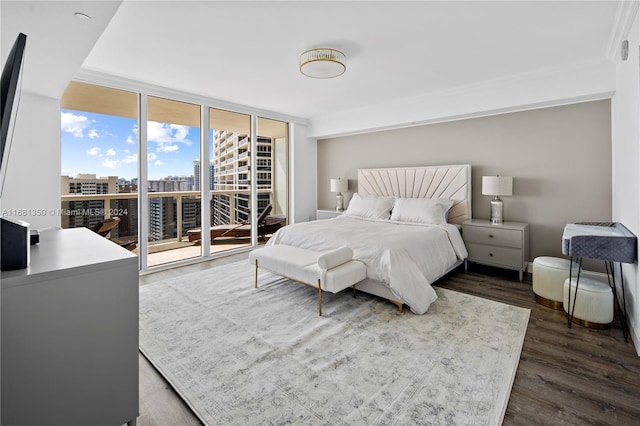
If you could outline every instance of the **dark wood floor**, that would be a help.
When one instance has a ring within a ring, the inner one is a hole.
[[[534,300],[530,274],[522,284],[517,279],[517,273],[474,265],[470,265],[468,273],[454,273],[437,283],[441,287],[531,309],[530,319],[518,368],[503,425],[640,425],[640,360],[630,339],[627,344],[624,340],[617,315],[612,329],[606,330],[587,329],[577,324],[568,329],[564,313],[537,304]]]
[[[455,271],[436,284],[441,287],[531,309],[531,315],[519,364],[503,425],[640,425],[640,361],[632,342],[625,343],[617,318],[611,330],[594,330],[575,325],[567,327],[564,313],[541,306],[534,301],[530,274],[520,283],[516,272],[470,265],[469,272]],[[155,370],[141,356],[140,405],[141,414],[138,420],[138,425],[176,425],[199,424],[199,422]],[[168,276],[141,276],[141,285]],[[204,263],[190,268],[210,268],[212,264]],[[172,269],[162,274],[183,273]]]

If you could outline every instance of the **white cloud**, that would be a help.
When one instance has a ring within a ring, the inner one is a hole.
[[[149,121],[147,124],[147,140],[150,142],[155,142],[157,145],[157,151],[162,152],[176,152],[179,148],[178,144],[191,145],[191,141],[187,139],[189,128],[186,126]]]
[[[61,112],[61,131],[73,134],[74,137],[81,138],[84,136],[84,131],[89,128],[90,124],[90,120],[86,116],[78,115],[68,112]]]
[[[152,161],[158,158],[157,154],[153,153],[149,153],[147,156],[149,161]]]
[[[148,141],[152,141],[158,143],[164,143],[172,141],[171,133],[171,129],[169,125],[165,123],[161,123],[152,121],[147,122],[147,137]]]
[[[131,154],[133,155],[128,155],[121,161],[124,163],[128,164],[137,162],[138,155],[136,154]]]
[[[129,135],[126,141],[129,144],[136,144],[137,141],[136,140],[133,136]]]
[[[100,154],[100,148],[98,147],[94,147],[87,151],[87,153],[91,156],[99,156]]]
[[[105,159],[102,161],[102,165],[103,167],[113,169],[120,168],[120,161],[116,159]]]
[[[160,152],[174,152],[178,150],[179,149],[178,145],[174,145],[159,145],[158,146],[157,150]]]
[[[71,112],[61,112],[61,130],[64,132],[70,133],[75,137],[80,138],[84,138],[85,134],[91,139],[94,139],[100,137],[99,133],[95,128],[91,127],[93,122],[87,116],[75,114]]]
[[[174,137],[176,141],[183,141],[188,144],[189,144],[190,146],[191,142],[185,138],[188,136],[189,130],[187,126],[183,126],[179,125],[171,124],[170,127],[174,132]]]
[[[154,162],[155,167],[156,166],[161,166],[165,164],[162,161],[158,160],[159,161]]]
[[[107,156],[115,156],[116,154],[116,153],[115,149],[111,148],[107,150],[106,153]]]

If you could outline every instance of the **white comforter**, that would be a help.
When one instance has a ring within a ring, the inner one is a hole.
[[[451,269],[459,259],[467,258],[467,251],[458,229],[452,225],[423,225],[393,222],[386,220],[373,220],[344,216],[340,216],[336,218],[295,224],[280,228],[266,245],[285,244],[321,252],[348,245],[353,251],[355,259],[362,261],[366,265],[368,278],[387,284],[394,295],[409,306],[414,313],[423,314],[438,297],[430,284]]]

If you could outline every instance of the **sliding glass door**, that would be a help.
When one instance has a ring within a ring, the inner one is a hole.
[[[189,236],[199,233],[201,214],[199,181],[196,185],[196,178],[200,173],[200,106],[178,101],[149,96],[147,118],[147,177],[148,217],[148,248],[147,265],[150,267],[201,256],[201,246],[189,241]]]

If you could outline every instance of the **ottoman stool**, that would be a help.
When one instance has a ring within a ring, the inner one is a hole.
[[[535,257],[533,264],[533,291],[537,302],[547,307],[559,310],[563,310],[563,286],[565,281],[569,276],[570,261],[566,259],[554,257]],[[574,262],[573,276],[577,275],[578,267]]]
[[[576,279],[574,276],[570,281],[569,277],[565,280],[563,292],[564,293],[563,304],[564,309],[568,315],[569,310],[573,305],[575,298],[575,308],[573,314],[573,322],[589,328],[606,329],[610,327],[614,317],[613,292],[609,285],[601,281],[594,279],[581,277],[579,283],[578,290],[576,295]],[[569,285],[571,285],[571,298],[569,301]]]

